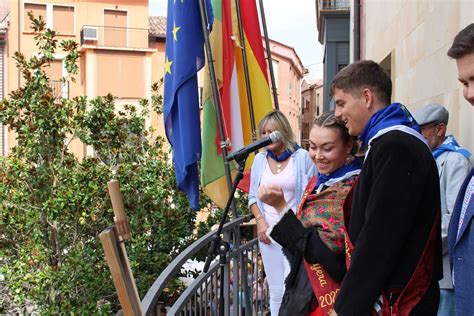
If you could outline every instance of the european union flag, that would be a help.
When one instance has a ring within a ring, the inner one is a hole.
[[[166,135],[174,150],[173,158],[175,166],[176,179],[178,187],[188,195],[191,207],[195,210],[199,209],[199,182],[197,162],[201,158],[200,115],[197,82],[197,71],[203,67],[204,63],[203,35],[199,5],[199,0],[168,0],[166,43],[164,89],[164,118]],[[212,12],[207,13],[212,24]],[[211,10],[210,3],[206,3],[207,9]]]

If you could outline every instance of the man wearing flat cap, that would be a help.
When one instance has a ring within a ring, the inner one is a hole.
[[[440,183],[441,211],[442,217],[442,230],[443,272],[443,278],[440,282],[440,287],[441,291],[438,315],[442,316],[447,315],[454,315],[455,311],[455,302],[449,262],[447,234],[451,217],[458,193],[465,177],[468,175],[471,168],[469,159],[471,154],[466,150],[460,147],[453,135],[446,136],[447,125],[449,120],[449,113],[444,106],[437,104],[429,104],[418,109],[412,114],[420,126],[422,134],[426,139],[436,161],[438,168]]]

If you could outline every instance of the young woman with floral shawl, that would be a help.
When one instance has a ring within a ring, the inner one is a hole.
[[[273,206],[280,212],[280,219],[271,229],[270,234],[272,238],[283,246],[285,253],[291,262],[291,271],[286,281],[286,288],[279,315],[326,315],[332,308],[339,289],[339,285],[346,271],[345,264],[345,252],[343,207],[345,198],[355,182],[362,165],[359,159],[354,158],[357,144],[349,134],[343,123],[337,120],[332,112],[324,114],[315,120],[310,135],[310,146],[309,153],[318,170],[318,175],[312,178],[308,184],[296,213],[292,212],[281,194],[281,189],[275,186],[262,187],[259,192],[260,199]]]

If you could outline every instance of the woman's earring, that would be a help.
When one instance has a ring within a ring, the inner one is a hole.
[[[346,165],[350,164],[353,160],[355,158],[350,154],[348,154],[346,158]]]

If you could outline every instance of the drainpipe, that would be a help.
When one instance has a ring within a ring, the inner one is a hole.
[[[21,1],[18,1],[18,13],[17,11],[18,17],[18,38],[18,52],[22,53],[21,52],[21,43],[20,39],[21,29],[20,30],[21,22],[21,16],[20,11],[21,5]],[[21,78],[20,69],[18,69],[18,88],[20,88],[20,80]]]
[[[354,40],[354,44],[353,49],[354,49],[353,53],[354,61],[356,61],[360,60],[360,0],[354,0],[354,34],[353,38]]]

